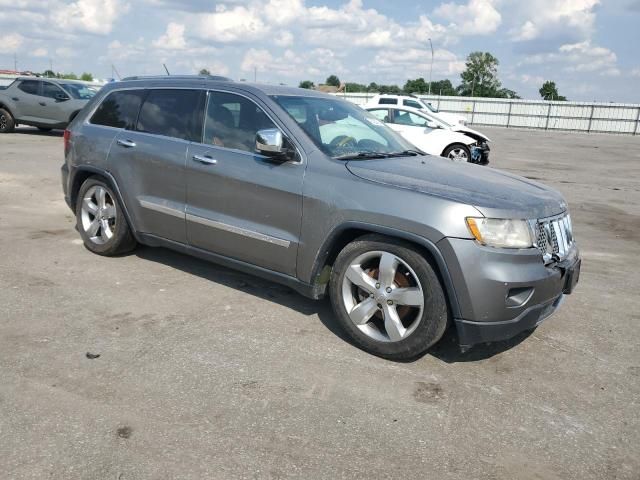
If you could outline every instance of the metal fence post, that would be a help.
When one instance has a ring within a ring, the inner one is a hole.
[[[640,107],[638,107],[638,112],[636,120],[636,127],[634,131],[634,135],[636,135],[640,134]]]
[[[476,100],[473,100],[472,109],[471,122],[469,123],[474,124],[474,119],[476,104]]]
[[[510,122],[511,113],[512,109],[513,102],[511,99],[509,102],[508,116],[507,119],[506,128],[509,128]]]
[[[548,128],[550,116],[551,106],[551,102],[549,102],[548,107],[546,119],[545,130],[549,129]]]
[[[588,125],[587,132],[588,133],[590,133],[592,124],[593,117],[595,106],[596,105],[592,104],[591,107]]]

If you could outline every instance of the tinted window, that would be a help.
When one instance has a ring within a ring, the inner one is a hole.
[[[97,90],[92,90],[91,88],[81,84],[68,83],[66,84],[62,84],[62,86],[73,98],[78,99],[91,99],[97,92]]]
[[[36,95],[38,94],[39,86],[40,81],[36,81],[28,80],[27,81],[23,81],[19,84],[18,88],[22,91],[29,94]]]
[[[264,112],[261,108],[247,98],[234,94],[218,92],[211,92],[209,99],[205,121],[205,134],[204,143],[217,145],[223,147],[253,152],[255,151],[255,138],[258,130],[277,127]],[[298,117],[305,116],[305,111],[298,111]]]
[[[42,96],[50,98],[55,99],[57,95],[64,95],[67,97],[69,96],[63,92],[59,87],[53,84],[44,81],[43,86],[43,91]]]
[[[133,90],[131,91],[122,91],[114,92],[108,95],[95,112],[91,119],[91,123],[118,128],[122,128],[133,129],[141,102],[145,92],[144,90]]]
[[[186,140],[200,141],[202,126],[202,109],[200,105],[201,91],[197,90],[182,90],[178,89],[168,90],[151,90],[141,108],[136,130]]]
[[[391,98],[381,98],[378,103],[381,104],[389,104],[396,105],[397,103],[397,99]]]
[[[422,109],[424,108],[421,104],[414,100],[404,100],[403,103],[406,106],[418,109]]]

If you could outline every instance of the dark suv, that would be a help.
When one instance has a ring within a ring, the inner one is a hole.
[[[210,77],[134,78],[106,86],[75,119],[65,133],[65,163],[61,170],[65,198],[77,217],[77,228],[88,249],[104,256],[130,251],[137,243],[166,247],[280,282],[314,299],[329,294],[339,322],[358,347],[390,359],[416,358],[441,338],[448,325],[455,325],[462,346],[506,338],[536,326],[554,312],[578,281],[580,262],[565,201],[558,192],[536,182],[502,172],[423,154],[363,109],[332,96],[308,90],[241,83]]]

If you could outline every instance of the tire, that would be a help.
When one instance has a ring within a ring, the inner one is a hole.
[[[407,242],[377,235],[367,235],[350,243],[340,252],[333,266],[329,287],[332,305],[340,325],[358,347],[374,355],[397,361],[409,361],[420,357],[443,336],[448,324],[449,313],[445,294],[435,269],[417,249]],[[390,258],[397,262],[396,269],[388,268]]]
[[[52,128],[42,127],[37,127],[40,132],[49,132],[53,129]]]
[[[470,149],[465,145],[460,143],[456,143],[449,146],[444,150],[442,156],[449,159],[453,161],[462,162],[466,162],[471,163],[472,161]]]
[[[0,108],[0,133],[12,133],[15,128],[15,121],[13,117],[6,109]]]
[[[94,176],[87,179],[82,185],[79,191],[76,203],[76,225],[86,248],[92,252],[100,255],[111,256],[122,254],[135,249],[136,243],[119,202],[111,187],[99,177]]]

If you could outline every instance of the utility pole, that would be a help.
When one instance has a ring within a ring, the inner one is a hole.
[[[50,57],[49,61],[50,65],[50,72],[53,73],[53,67],[52,60]]]
[[[432,74],[433,66],[434,54],[432,42],[431,38],[428,38],[429,42],[431,51],[431,61],[430,66],[429,83],[428,94],[431,95]]]

